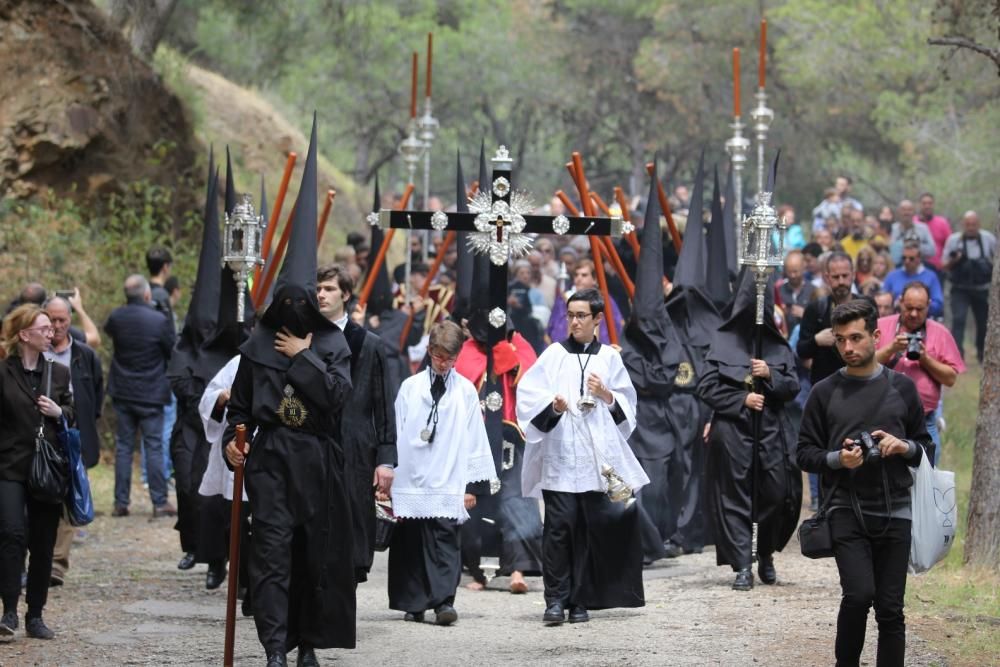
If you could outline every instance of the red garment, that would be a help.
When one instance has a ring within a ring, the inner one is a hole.
[[[494,371],[497,375],[502,375],[503,399],[503,420],[516,425],[516,385],[520,378],[537,360],[537,356],[532,347],[519,333],[514,332],[509,340],[500,341],[493,347]],[[463,345],[455,364],[455,371],[476,385],[477,390],[481,390],[486,374],[486,346],[470,338]]]
[[[936,251],[934,256],[929,261],[935,268],[941,268],[942,264],[942,256],[945,243],[952,232],[952,228],[950,223],[947,218],[939,215],[934,215],[930,220],[926,221],[922,220],[919,216],[914,216],[914,221],[924,222],[928,227],[935,244]]]

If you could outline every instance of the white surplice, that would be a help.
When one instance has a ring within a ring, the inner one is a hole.
[[[542,490],[576,493],[607,490],[607,480],[599,473],[604,464],[610,465],[634,491],[650,482],[626,440],[635,427],[636,392],[618,352],[608,345],[601,345],[596,354],[572,354],[562,344],[554,343],[547,348],[519,382],[517,392],[517,419],[526,437],[524,464],[522,468],[522,492],[527,497],[541,497]],[[626,419],[617,425],[609,406],[598,398],[596,407],[583,414],[576,404],[581,395],[581,369],[584,365],[583,381],[591,373],[595,373],[610,391]],[[557,393],[567,399],[569,407],[552,430],[545,434],[530,422],[551,404]]]
[[[429,443],[420,438],[421,430],[434,428],[426,423],[432,407],[430,370],[426,370],[408,378],[402,383],[395,402],[398,460],[391,492],[393,512],[397,516],[407,518],[449,518],[464,522],[469,516],[464,506],[464,496],[467,483],[496,480],[497,474],[485,427],[478,394],[472,383],[454,371],[449,372],[445,380],[446,392],[439,401],[437,430],[433,442]]]
[[[223,462],[222,441],[227,424],[227,409],[223,410],[221,421],[214,420],[212,416],[219,394],[224,390],[230,390],[239,366],[240,355],[236,355],[215,375],[206,388],[199,403],[199,412],[203,425],[206,439],[211,445],[207,468],[198,491],[203,496],[223,495],[227,500],[232,500],[233,484],[234,475]],[[243,500],[248,500],[244,487]]]

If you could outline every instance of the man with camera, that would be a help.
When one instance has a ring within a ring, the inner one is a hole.
[[[911,507],[909,489],[913,482],[908,467],[918,466],[929,441],[921,399],[913,380],[884,366],[875,351],[882,337],[875,308],[868,299],[857,299],[837,306],[830,317],[837,350],[846,366],[814,386],[805,406],[798,440],[797,461],[802,470],[822,474],[824,505],[829,511],[829,526],[843,593],[837,623],[835,647],[836,665],[858,665],[864,644],[869,607],[874,605],[878,631],[877,666],[903,666],[905,651],[905,626],[903,608],[911,534]]]
[[[931,299],[930,291],[925,283],[914,280],[904,286],[898,304],[899,314],[878,319],[881,341],[877,354],[878,362],[909,377],[915,382],[924,411],[927,430],[934,444],[931,460],[935,467],[939,461],[941,445],[937,424],[938,410],[942,393],[942,386],[953,386],[958,375],[966,370],[961,355],[951,334],[945,326],[928,318]]]
[[[951,292],[952,334],[964,359],[963,341],[967,314],[971,307],[976,326],[975,343],[978,362],[982,365],[989,304],[989,291],[997,245],[996,235],[989,231],[981,230],[979,216],[975,211],[967,211],[962,218],[963,230],[949,236],[943,250],[945,261],[942,268],[948,272],[952,285]]]

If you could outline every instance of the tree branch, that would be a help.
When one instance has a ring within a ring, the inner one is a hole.
[[[948,46],[961,49],[961,48],[968,49],[986,56],[992,60],[998,69],[998,73],[1000,73],[1000,49],[991,48],[969,39],[962,37],[944,37],[942,38],[928,38],[927,42],[929,45]]]

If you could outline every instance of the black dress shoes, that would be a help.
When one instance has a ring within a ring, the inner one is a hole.
[[[32,638],[48,640],[55,638],[55,633],[46,626],[41,617],[34,617],[36,618],[25,619],[25,631],[27,636]]]
[[[435,608],[435,624],[445,626],[455,623],[458,619],[458,615],[457,612],[453,606],[447,604],[443,604]]]
[[[773,561],[773,557],[771,556],[765,557],[760,555],[758,566],[758,574],[762,583],[769,585],[775,584],[777,580],[776,570]]]
[[[404,620],[409,622],[423,623],[425,616],[425,612],[406,612],[404,616]]]
[[[275,652],[268,653],[266,667],[287,667],[287,660],[284,651],[273,651]]]
[[[188,570],[193,568],[196,562],[195,554],[191,552],[187,552],[183,556],[178,563],[177,568],[180,570]]]
[[[300,645],[298,651],[296,663],[296,667],[319,667],[319,663],[314,650],[312,647],[304,646]]]
[[[547,607],[543,615],[543,623],[550,625],[555,625],[562,624],[565,620],[565,614],[563,606],[559,603],[553,603]]]
[[[209,564],[208,570],[206,574],[206,590],[214,590],[220,587],[224,581],[227,573],[224,561],[216,561]]]
[[[569,623],[581,623],[589,621],[589,615],[587,609],[581,605],[577,605],[570,608],[569,613]]]
[[[742,591],[750,591],[753,587],[753,574],[751,568],[747,567],[739,570],[736,575],[732,588],[733,590]]]
[[[684,548],[670,540],[667,540],[663,545],[666,558],[677,558],[685,553]]]

